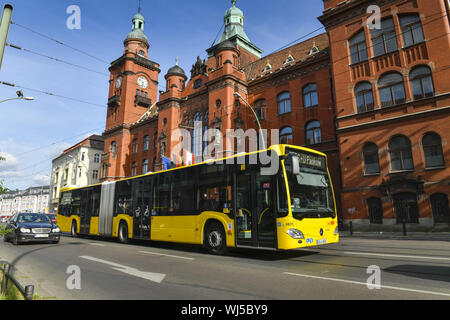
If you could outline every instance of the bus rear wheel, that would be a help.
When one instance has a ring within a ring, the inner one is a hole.
[[[118,236],[119,242],[125,244],[129,243],[128,232],[128,227],[126,223],[125,222],[121,222],[119,226]]]
[[[73,221],[71,227],[71,236],[75,238],[78,236],[77,231],[77,225],[76,221]]]
[[[219,222],[214,222],[207,225],[205,236],[205,244],[207,249],[210,254],[218,255],[222,255],[227,251],[226,242],[226,238],[224,228]]]

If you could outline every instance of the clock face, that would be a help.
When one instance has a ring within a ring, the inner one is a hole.
[[[142,77],[139,77],[137,82],[139,86],[143,89],[146,89],[148,86],[148,82],[146,78],[141,76]]]
[[[119,77],[116,81],[116,85],[115,83],[116,88],[120,88],[122,83],[122,77]]]

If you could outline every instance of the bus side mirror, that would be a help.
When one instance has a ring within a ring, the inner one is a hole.
[[[298,155],[291,155],[292,166],[291,169],[293,175],[297,175],[300,174],[300,161]]]

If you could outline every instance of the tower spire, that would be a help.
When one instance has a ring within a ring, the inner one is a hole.
[[[138,13],[141,13],[141,0],[139,0]]]
[[[231,1],[232,3],[232,7],[234,8],[237,0],[233,0]]]

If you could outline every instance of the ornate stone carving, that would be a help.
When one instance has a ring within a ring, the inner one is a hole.
[[[198,75],[203,75],[207,73],[207,68],[206,64],[204,60],[202,61],[198,55],[196,63],[193,66],[191,70],[191,78],[192,78]]]

